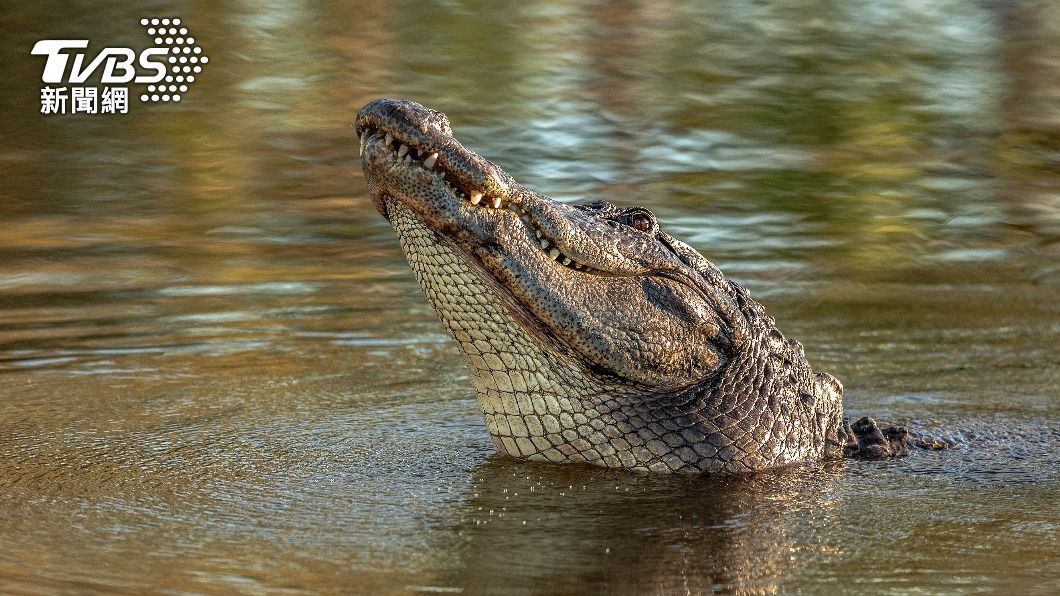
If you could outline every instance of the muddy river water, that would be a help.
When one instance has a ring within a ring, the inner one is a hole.
[[[91,38],[91,47],[146,47],[140,3],[83,4],[15,3],[0,8],[0,405],[0,592],[5,593],[814,593],[1057,593],[1060,589],[1060,13],[1054,2],[849,2],[832,5],[798,0],[780,3],[613,2],[413,2],[164,4],[152,12],[182,18],[210,59],[180,102],[140,102],[135,83],[127,114],[41,114],[43,57],[29,54],[38,39]],[[958,449],[884,462],[826,462],[740,478],[679,478],[519,462],[495,456],[461,357],[424,301],[390,228],[368,201],[351,123],[359,106],[382,95],[413,98],[448,113],[460,140],[542,193],[569,202],[603,199],[651,208],[668,231],[698,248],[767,307],[786,335],[801,339],[814,366],[843,380],[849,412],[971,438]]]

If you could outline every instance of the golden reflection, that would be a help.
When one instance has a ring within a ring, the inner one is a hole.
[[[1060,193],[1057,189],[1060,178],[1060,34],[1060,8],[1050,2],[1028,2],[999,6],[997,18],[1000,22],[1002,49],[1000,53],[1006,83],[999,108],[1001,127],[999,143],[996,149],[996,172],[1000,179],[999,197],[1010,212],[1013,225],[1044,237],[1042,241],[1055,243],[1060,237]]]

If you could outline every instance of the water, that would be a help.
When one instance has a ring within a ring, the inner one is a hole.
[[[139,44],[141,6],[18,4],[0,8],[3,134],[0,161],[0,592],[492,593],[799,592],[1055,593],[1059,591],[1060,387],[1060,11],[1052,3],[845,3],[838,7],[798,1],[710,7],[689,3],[438,3],[164,6],[195,31],[211,63],[179,105],[133,105],[127,116],[40,116],[41,58],[28,53],[38,39],[91,37],[93,47]],[[533,187],[563,201],[605,199],[650,207],[673,234],[692,243],[764,302],[786,333],[803,341],[814,365],[844,380],[849,412],[974,437],[961,449],[880,463],[832,462],[737,479],[673,478],[515,462],[494,455],[460,358],[420,295],[391,230],[367,201],[351,123],[358,107],[380,96],[406,96],[447,112],[461,140]]]

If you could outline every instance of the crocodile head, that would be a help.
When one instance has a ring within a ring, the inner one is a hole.
[[[556,202],[516,182],[510,175],[455,140],[446,115],[409,101],[385,99],[366,105],[356,118],[363,166],[372,202],[394,229],[426,296],[467,359],[490,434],[500,450],[513,456],[554,461],[586,461],[606,466],[665,471],[746,471],[838,454],[842,446],[842,387],[831,375],[812,373],[798,342],[785,339],[759,304],[695,250],[664,232],[648,209],[624,208],[603,201],[574,206]]]

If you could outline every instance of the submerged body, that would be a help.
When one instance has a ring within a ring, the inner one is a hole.
[[[499,451],[515,457],[667,472],[738,473],[830,457],[888,457],[925,442],[897,428],[881,429],[868,417],[850,425],[843,420],[842,385],[832,375],[813,372],[798,341],[786,339],[760,305],[695,250],[662,231],[649,210],[624,208],[602,201],[576,206],[560,204],[517,183],[502,169],[463,147],[453,136],[446,116],[412,102],[386,99],[364,106],[356,119],[364,170],[374,205],[390,221],[425,294],[467,360],[488,429]]]

